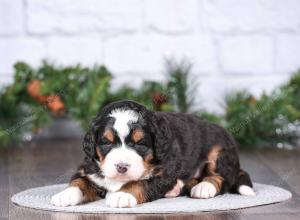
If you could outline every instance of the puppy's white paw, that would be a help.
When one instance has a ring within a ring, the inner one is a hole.
[[[193,187],[191,191],[191,197],[196,198],[210,198],[214,197],[217,193],[217,191],[215,187],[212,183],[204,181],[202,181]]]
[[[52,196],[51,200],[51,204],[56,205],[54,206],[59,206],[63,207],[68,206],[73,206],[81,203],[82,201],[83,203],[83,194],[81,190],[77,187],[68,187],[68,188],[61,192]]]
[[[179,196],[182,188],[183,188],[184,184],[182,180],[177,180],[177,182],[175,186],[174,186],[172,190],[168,191],[165,195],[166,198],[170,198]]]
[[[241,185],[240,187],[239,185],[238,192],[242,195],[250,196],[254,196],[256,195],[253,189],[253,188],[250,187],[246,185]]]
[[[109,194],[106,199],[106,205],[113,208],[120,208],[129,207],[133,207],[137,204],[137,200],[136,199],[132,194],[123,192],[115,192],[110,194]]]

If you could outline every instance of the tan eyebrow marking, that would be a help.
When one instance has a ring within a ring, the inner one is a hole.
[[[133,131],[132,135],[132,139],[134,142],[138,142],[140,140],[144,137],[144,133],[141,129],[137,129]]]
[[[104,133],[104,135],[103,136],[108,140],[111,142],[115,141],[114,140],[114,134],[112,130],[111,129],[107,129]]]

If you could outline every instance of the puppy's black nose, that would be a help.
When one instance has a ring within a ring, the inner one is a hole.
[[[122,174],[126,172],[127,172],[129,165],[130,164],[124,163],[119,163],[115,165],[118,172]]]

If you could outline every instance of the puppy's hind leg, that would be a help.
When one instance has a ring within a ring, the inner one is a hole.
[[[231,182],[235,181],[235,175],[238,171],[239,164],[237,158],[231,158],[232,152],[224,150],[220,145],[216,145],[211,147],[210,151],[208,152],[206,164],[202,177],[201,182],[196,185],[191,189],[190,196],[194,198],[210,198],[214,197],[219,194],[223,193],[229,190]]]
[[[233,187],[233,190],[238,193],[242,195],[250,196],[254,196],[256,195],[253,189],[253,186],[250,177],[248,173],[242,170],[240,170],[239,174],[238,181],[237,185]]]

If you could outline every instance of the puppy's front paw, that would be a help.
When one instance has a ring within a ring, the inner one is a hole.
[[[61,192],[52,196],[51,200],[51,204],[56,205],[54,206],[59,206],[63,207],[68,206],[73,206],[81,203],[82,201],[83,203],[83,194],[81,190],[77,187],[68,187],[68,188]]]
[[[191,197],[196,198],[210,198],[214,197],[217,193],[217,191],[215,187],[212,183],[204,181],[201,182],[193,187],[191,191]]]
[[[165,195],[166,198],[170,198],[179,196],[181,192],[182,187],[183,189],[184,184],[182,180],[177,180],[177,182],[175,186],[174,186],[172,190],[168,191]]]
[[[106,199],[106,205],[113,208],[120,208],[129,207],[133,207],[137,204],[137,200],[136,199],[132,194],[123,192],[115,192],[110,194],[109,194]]]

